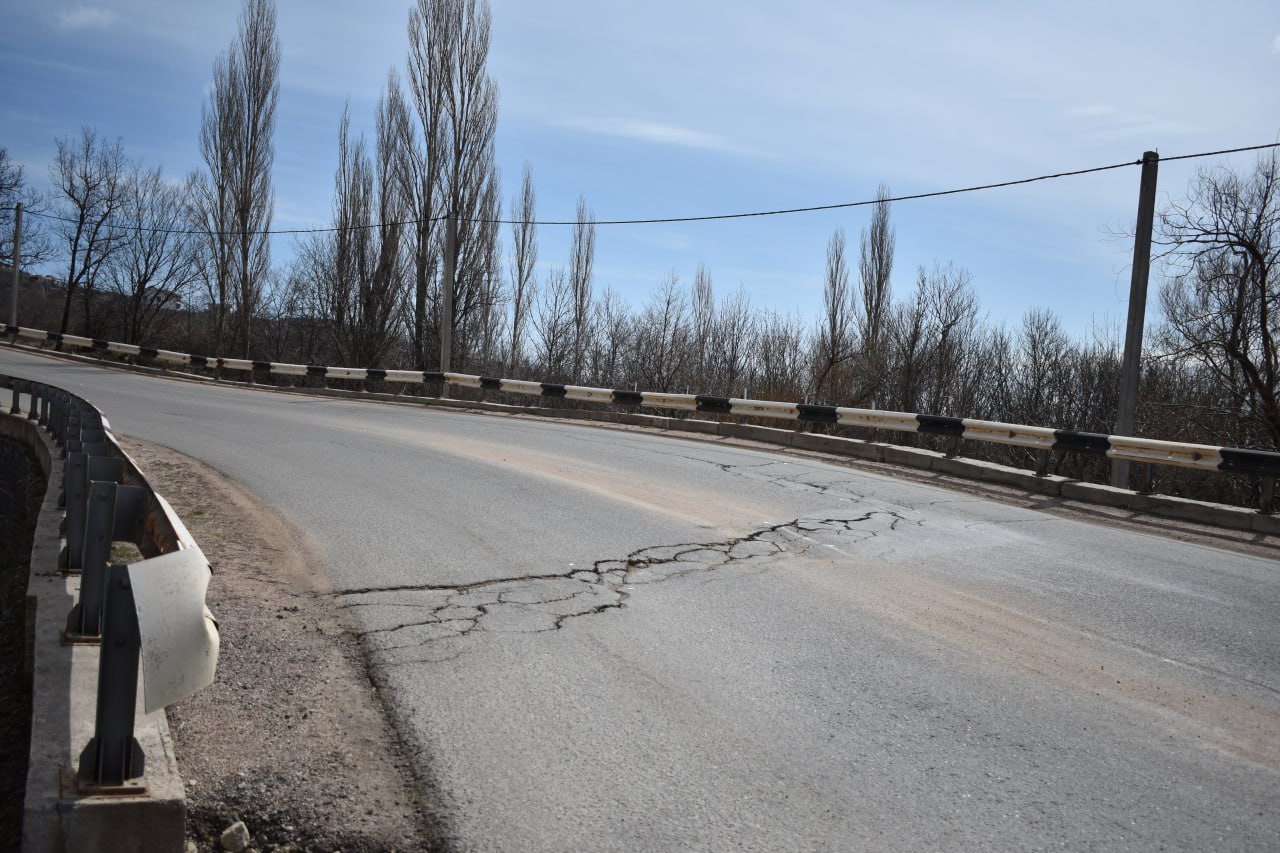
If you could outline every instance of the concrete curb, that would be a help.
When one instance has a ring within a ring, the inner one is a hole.
[[[140,688],[134,733],[146,757],[145,793],[134,796],[80,794],[75,778],[81,751],[93,736],[96,713],[99,652],[94,645],[65,646],[59,641],[67,614],[78,597],[79,576],[63,576],[57,565],[62,545],[59,530],[63,513],[58,507],[63,461],[44,432],[23,417],[0,415],[0,435],[31,447],[46,474],[47,486],[33,543],[26,604],[29,672],[32,685],[31,745],[24,808],[22,851],[29,853],[108,851],[182,851],[185,834],[185,794],[164,711],[144,715]]]
[[[1270,535],[1280,534],[1280,515],[1265,515],[1253,509],[1154,494],[1145,494],[1051,475],[1039,478],[1033,472],[985,461],[946,456],[936,451],[786,429],[738,423],[623,412],[601,412],[583,409],[562,409],[323,388],[291,388],[212,379],[202,376],[17,345],[16,349],[144,374],[281,393],[415,405],[617,424],[759,442],[791,449],[844,456],[1008,486],[1061,499],[1131,510],[1157,516]]]

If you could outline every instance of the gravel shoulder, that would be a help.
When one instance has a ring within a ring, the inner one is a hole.
[[[378,686],[371,681],[348,616],[335,606],[319,562],[303,537],[266,505],[216,471],[173,450],[127,437],[117,436],[155,486],[173,505],[211,562],[214,573],[206,598],[220,624],[221,652],[215,684],[168,709],[180,769],[187,783],[188,837],[201,850],[217,850],[220,833],[237,820],[245,822],[257,850],[375,851],[443,849],[447,830],[418,792],[430,788],[430,780],[414,779],[415,762],[391,725]]]

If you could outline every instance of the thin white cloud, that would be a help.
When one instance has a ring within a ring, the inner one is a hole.
[[[747,147],[740,146],[716,136],[692,129],[648,121],[623,119],[572,119],[558,122],[559,126],[582,131],[593,134],[628,139],[635,141],[736,154],[754,154]]]
[[[113,10],[82,6],[74,9],[62,12],[59,17],[59,25],[64,29],[70,30],[93,29],[108,29],[113,25],[117,16]]]
[[[1080,138],[1098,141],[1110,141],[1137,138],[1156,139],[1192,135],[1205,132],[1202,126],[1188,122],[1160,117],[1146,113],[1129,113],[1111,104],[1093,103],[1072,105],[1058,110],[1059,117],[1071,125]]]
[[[1110,118],[1120,113],[1119,109],[1109,104],[1083,104],[1062,109],[1062,115],[1068,119],[1097,119]]]
[[[94,69],[87,66],[73,64],[42,56],[32,56],[20,54],[11,54],[8,58],[16,64],[52,71],[69,74],[80,74],[85,75],[99,73]]]

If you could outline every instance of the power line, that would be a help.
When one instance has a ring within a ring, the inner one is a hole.
[[[939,197],[1005,187],[1122,168],[1141,164],[1140,160],[1028,178],[942,191],[937,191],[879,199],[794,208],[740,213],[646,219],[612,220],[596,221],[595,225],[635,225],[710,221],[786,215],[842,209],[873,205],[882,202],[897,202]],[[541,221],[530,223],[537,225],[577,225],[575,221]],[[472,220],[479,222],[502,224],[525,224],[520,220]]]
[[[1112,164],[967,187],[898,196],[812,206],[722,214],[626,219],[598,220],[591,224],[604,226],[688,223],[779,216],[855,208],[884,202],[890,203],[928,199],[1010,187],[1142,165],[1142,159]],[[444,215],[423,220],[415,219],[372,224],[345,228],[333,227],[301,229],[285,229],[250,232],[251,236],[278,236],[334,233],[346,230],[360,230],[384,227],[402,227],[447,220]],[[578,220],[520,220],[459,217],[458,221],[479,224],[552,226],[578,225]],[[1162,162],[1176,161],[1277,148],[1280,142],[1160,158]],[[205,235],[210,232],[189,229],[162,229],[136,225],[111,225],[117,230],[170,235]],[[63,222],[75,222],[62,216],[27,210],[28,215]],[[239,236],[241,232],[218,232],[223,236]],[[12,206],[0,210],[13,211]]]
[[[1161,158],[1162,162],[1190,159],[1244,152],[1280,147],[1280,142],[1250,146],[1216,151],[1166,157]]]

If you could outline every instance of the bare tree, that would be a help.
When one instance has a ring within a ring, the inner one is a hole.
[[[924,281],[922,296],[926,314],[929,358],[927,386],[930,392],[922,402],[927,412],[937,414],[952,414],[961,411],[954,403],[967,395],[960,390],[960,382],[975,375],[966,372],[977,319],[978,303],[971,284],[972,278],[967,270],[949,263],[944,267],[935,264],[931,273]]]
[[[742,390],[741,385],[748,377],[750,362],[755,350],[755,341],[758,321],[751,308],[749,295],[741,284],[736,291],[723,297],[716,313],[716,326],[713,337],[718,343],[715,351],[718,357],[710,379],[709,393],[712,387],[732,396]]]
[[[402,174],[402,189],[415,219],[411,245],[414,304],[412,328],[412,344],[415,368],[425,371],[431,346],[430,330],[442,250],[440,219],[448,213],[441,184],[445,158],[445,111],[450,79],[450,46],[455,37],[449,28],[455,23],[449,7],[454,0],[420,0],[409,12],[408,34],[410,45],[408,64],[410,89],[420,127],[420,135],[409,122],[405,124],[407,159]]]
[[[202,110],[201,150],[209,175],[198,186],[196,213],[209,243],[210,289],[216,303],[215,348],[222,345],[228,308],[234,308],[237,325],[237,347],[243,357],[250,357],[253,314],[270,268],[269,230],[275,205],[271,177],[274,154],[273,140],[279,83],[280,44],[276,32],[276,8],[274,0],[245,0],[236,41],[215,60],[213,84],[208,102]]]
[[[395,172],[401,138],[396,127],[389,89],[379,101],[376,123],[377,133],[375,157],[369,157],[363,137],[351,140],[349,111],[344,110],[339,129],[339,163],[335,176],[333,230],[312,237],[300,252],[315,289],[321,316],[329,329],[341,363],[365,367],[380,367],[390,345],[404,290],[404,269],[401,245],[403,202]]]
[[[112,287],[126,301],[122,322],[125,342],[136,344],[147,341],[162,330],[185,298],[200,273],[194,261],[195,240],[187,230],[183,187],[165,180],[161,168],[132,170],[124,184],[118,222],[122,225],[119,246],[107,263],[108,279]]]
[[[25,213],[41,213],[44,209],[44,198],[28,185],[24,167],[12,161],[5,147],[0,146],[0,263],[12,266],[15,208],[18,203],[22,203]],[[22,228],[21,263],[28,266],[38,264],[53,258],[53,249],[39,219],[32,217],[23,219]]]
[[[916,292],[906,301],[897,303],[890,311],[888,329],[889,348],[886,373],[893,380],[885,386],[883,406],[901,411],[920,412],[923,394],[922,387],[928,366],[927,326],[926,322],[927,308],[926,292],[928,285],[926,270],[921,266],[918,271]]]
[[[86,333],[92,334],[91,309],[99,272],[120,243],[120,232],[113,227],[113,220],[125,201],[124,190],[128,167],[120,140],[110,143],[99,140],[95,130],[84,125],[78,138],[61,138],[56,140],[56,160],[50,170],[50,176],[58,197],[62,220],[60,230],[68,262],[65,297],[60,327],[62,334],[67,331],[74,297],[80,291],[83,302]]]
[[[477,359],[488,362],[497,340],[498,322],[506,300],[500,266],[498,233],[501,214],[500,189],[495,169],[483,184],[473,212],[468,219],[459,221],[459,239],[467,244],[468,254],[460,257],[455,282],[454,346],[455,364],[461,367]]]
[[[852,293],[849,287],[849,273],[845,258],[845,238],[843,229],[833,232],[828,244],[823,296],[823,315],[814,337],[813,378],[812,391],[815,399],[835,402],[835,396],[828,389],[833,372],[853,355],[852,323],[854,307]]]
[[[408,211],[407,200],[401,192],[401,174],[408,157],[404,127],[408,122],[408,114],[396,73],[391,71],[377,106],[375,124],[376,140],[373,176],[374,186],[374,219],[369,228],[375,241],[374,252],[375,262],[362,296],[364,304],[363,311],[372,340],[365,353],[363,364],[380,367],[393,340],[397,318],[405,298],[407,285],[405,263],[408,227],[405,221]]]
[[[638,380],[644,387],[657,391],[672,391],[689,357],[690,324],[688,314],[688,301],[674,271],[653,294],[639,319],[636,337],[635,371]]]
[[[497,118],[497,88],[486,71],[492,17],[486,0],[418,0],[409,20],[410,82],[418,109],[423,145],[417,151],[411,180],[418,222],[444,215],[457,219],[457,237],[453,246],[455,281],[440,284],[453,289],[455,299],[454,330],[465,333],[456,337],[465,360],[471,314],[493,306],[495,292],[497,221],[500,205],[494,147]],[[415,346],[423,345],[422,360],[426,362],[426,305],[441,249],[435,230],[419,225],[415,250],[416,268]]]
[[[773,311],[767,311],[759,318],[754,383],[760,398],[776,400],[795,400],[802,396],[807,383],[806,375],[805,324],[798,313],[781,315]]]
[[[215,59],[212,85],[208,103],[202,105],[200,148],[208,173],[193,172],[188,179],[189,216],[203,236],[201,273],[213,319],[211,347],[216,354],[223,351],[234,265],[233,214],[234,151],[236,146],[239,93],[239,78],[232,72],[229,54],[223,53]]]
[[[489,216],[490,222],[483,223],[492,233],[486,234],[483,243],[487,249],[476,283],[468,292],[473,295],[473,303],[463,316],[463,329],[464,352],[470,356],[481,371],[487,373],[499,372],[505,360],[502,348],[507,296],[500,270],[496,232],[496,222],[500,217],[500,211],[494,208]],[[496,182],[491,197],[496,202]]]
[[[884,381],[885,353],[885,327],[889,314],[891,298],[891,278],[897,234],[890,224],[889,187],[880,184],[869,229],[863,229],[860,238],[859,270],[861,287],[861,299],[857,316],[860,355],[858,365],[859,399],[876,398]]]
[[[525,331],[536,292],[536,281],[534,274],[538,251],[536,228],[535,196],[530,165],[524,164],[521,194],[512,203],[513,221],[511,227],[512,235],[512,251],[510,275],[512,308],[508,373],[513,374],[522,360]]]
[[[562,267],[550,271],[542,287],[534,323],[536,356],[542,373],[551,381],[562,381],[567,379],[572,356],[572,294],[568,279]]]
[[[577,205],[576,221],[572,241],[569,273],[572,298],[573,361],[572,372],[575,381],[580,381],[585,356],[590,346],[590,339],[592,312],[592,288],[595,236],[595,216],[587,207],[584,198],[580,196]]]
[[[1014,406],[1014,422],[1067,428],[1074,427],[1068,416],[1072,389],[1071,372],[1075,358],[1072,346],[1057,317],[1047,309],[1030,309],[1024,314],[1018,340],[1018,360],[1013,374]]]
[[[691,380],[701,393],[710,393],[713,382],[711,363],[718,346],[715,305],[711,273],[706,267],[700,264],[696,272],[691,295],[692,326],[691,331],[693,355],[693,362],[690,366]]]
[[[592,338],[591,380],[597,384],[617,386],[627,378],[624,374],[633,336],[634,319],[629,307],[612,288],[606,288],[601,297],[594,303],[595,318],[593,322],[595,333]]]
[[[1251,423],[1258,438],[1280,450],[1280,401],[1276,389],[1280,378],[1280,313],[1277,309],[1280,287],[1277,265],[1280,260],[1280,158],[1273,152],[1259,159],[1251,174],[1241,175],[1225,167],[1202,170],[1191,185],[1188,198],[1171,204],[1159,217],[1159,239],[1172,274],[1160,295],[1167,323],[1160,338],[1168,356],[1211,372],[1229,398],[1228,404],[1239,420]]]

